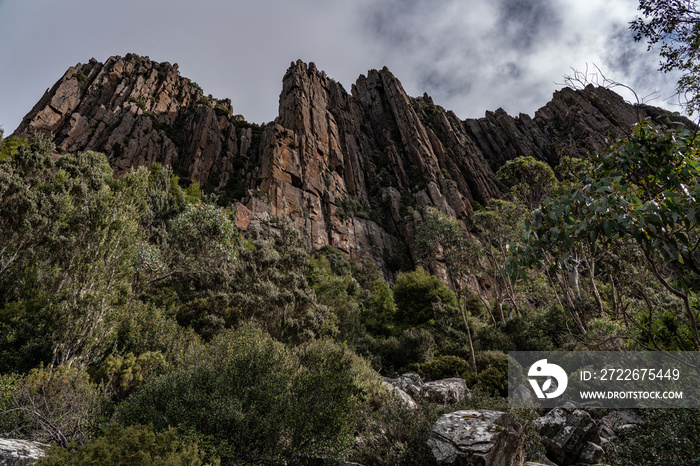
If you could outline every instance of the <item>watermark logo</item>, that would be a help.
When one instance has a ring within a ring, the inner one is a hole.
[[[546,377],[541,387],[536,379],[528,379],[537,397],[541,399],[558,397],[563,394],[566,389],[568,381],[568,377],[565,371],[559,365],[547,363],[547,359],[541,359],[532,365],[528,372],[528,377]],[[553,387],[552,383],[553,379],[557,382]],[[547,393],[551,388],[554,391]]]
[[[597,407],[618,409],[631,408],[683,408],[700,409],[700,352],[626,351],[543,351],[517,352],[508,352],[509,400],[512,407],[530,405],[542,408],[553,408],[567,401],[593,404]]]

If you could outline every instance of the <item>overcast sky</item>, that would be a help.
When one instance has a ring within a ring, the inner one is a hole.
[[[282,76],[292,60],[312,61],[349,90],[359,75],[371,69],[387,66],[397,76],[410,96],[419,96],[426,92],[439,104],[463,118],[483,117],[485,111],[502,107],[511,114],[532,113],[546,103],[572,68],[579,70],[598,65],[608,77],[632,86],[641,96],[658,90],[661,98],[651,104],[671,108],[673,103],[661,99],[673,95],[674,78],[657,72],[658,57],[646,51],[646,45],[634,43],[627,24],[635,18],[638,0],[201,0],[197,2],[182,0],[0,0],[0,124],[9,135],[29,110],[69,67],[95,58],[103,63],[110,55],[141,54],[156,60],[179,64],[181,74],[196,81],[208,95],[231,99],[235,111],[260,124],[276,117]]]

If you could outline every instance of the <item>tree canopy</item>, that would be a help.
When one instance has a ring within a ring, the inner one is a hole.
[[[647,42],[649,50],[658,46],[662,60],[659,70],[665,72],[678,71],[681,75],[677,84],[678,93],[690,114],[700,110],[700,13],[695,0],[640,0],[638,7],[644,17],[639,17],[631,23],[631,28],[635,33],[635,40]]]

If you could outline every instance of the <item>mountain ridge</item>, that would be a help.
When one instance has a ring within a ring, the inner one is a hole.
[[[176,66],[131,54],[124,57],[110,57],[104,64],[93,60],[70,68],[25,117],[14,134],[26,138],[34,132],[52,133],[59,150],[69,152],[92,150],[106,153],[117,174],[136,166],[158,163],[173,166],[178,173],[202,184],[234,204],[239,227],[253,232],[272,216],[286,215],[294,221],[312,249],[330,245],[357,259],[375,262],[386,275],[416,264],[417,254],[412,240],[422,207],[434,206],[455,217],[467,228],[475,206],[501,194],[494,174],[507,160],[527,154],[555,166],[561,155],[579,155],[604,147],[609,140],[624,136],[639,119],[647,117],[660,123],[670,114],[664,110],[643,105],[632,106],[609,89],[590,87],[579,90],[565,88],[554,93],[552,100],[530,116],[511,117],[501,108],[480,118],[464,120],[434,104],[430,96],[409,97],[398,80],[386,67],[360,76],[349,92],[310,62],[293,61],[282,79],[278,118],[265,125],[249,124],[241,115],[234,115],[230,100],[207,97],[198,85],[180,75]]]

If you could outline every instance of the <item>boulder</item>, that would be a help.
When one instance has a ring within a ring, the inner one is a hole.
[[[466,398],[470,398],[471,394],[466,385],[466,381],[460,378],[450,378],[429,382],[422,384],[422,396],[430,401],[443,404],[454,403],[461,401]]]
[[[464,410],[442,415],[433,426],[428,444],[439,465],[510,466],[522,465],[524,456],[524,440],[522,428],[509,414],[503,412],[486,410]]]
[[[46,455],[44,449],[48,448],[48,445],[26,440],[6,439],[0,439],[0,466],[20,466],[33,465]]]
[[[404,392],[412,397],[426,399],[432,402],[444,404],[455,403],[470,397],[471,394],[466,385],[466,381],[460,378],[452,378],[444,379],[428,382],[424,382],[418,374],[412,373],[406,373],[396,378],[384,378],[384,382]]]
[[[559,407],[552,410],[544,416],[536,420],[535,424],[542,436],[541,440],[547,451],[548,458],[560,465],[566,466],[579,463],[588,464],[595,464],[602,455],[603,449],[599,446],[600,440],[596,423],[586,411],[569,407]]]
[[[422,388],[424,383],[422,379],[418,374],[412,373],[405,373],[397,378],[395,384],[397,387],[414,396],[419,396],[422,392]]]
[[[419,408],[415,402],[411,396],[403,390],[395,386],[388,382],[384,381],[383,383],[387,390],[399,399],[404,405],[406,407],[412,410]]]
[[[579,454],[578,461],[579,463],[590,464],[596,464],[602,458],[605,453],[604,449],[600,446],[594,443],[590,442],[586,442]]]

